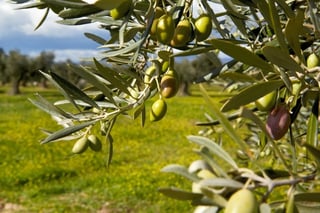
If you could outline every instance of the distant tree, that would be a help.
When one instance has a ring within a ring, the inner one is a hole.
[[[198,56],[194,59],[192,61],[185,59],[180,62],[176,63],[175,68],[180,77],[180,85],[179,92],[178,94],[182,96],[190,95],[190,91],[189,90],[190,84],[196,82],[201,81],[201,79],[205,75],[213,71],[213,69],[218,67],[221,66],[221,62],[217,55],[214,53],[205,53],[207,54],[202,54]]]
[[[5,70],[6,66],[6,63],[7,55],[6,55],[4,50],[1,47],[0,50],[0,85],[2,85],[8,82],[8,74],[7,76]]]
[[[6,74],[9,75],[10,80],[11,84],[11,89],[8,93],[12,95],[20,94],[20,90],[19,86],[23,79],[27,74],[29,70],[29,63],[28,58],[26,55],[22,55],[18,50],[13,50],[9,52],[8,58],[6,61]]]
[[[35,75],[39,76],[38,80],[41,86],[45,88],[47,87],[47,79],[40,75],[39,74],[38,70],[45,72],[49,71],[52,67],[54,63],[54,60],[55,56],[53,52],[50,52],[42,51],[39,56],[38,55],[35,59],[35,63],[36,69]]]

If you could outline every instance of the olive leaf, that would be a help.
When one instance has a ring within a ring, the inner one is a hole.
[[[68,81],[64,79],[58,75],[53,72],[50,73],[53,80],[62,88],[63,88],[66,93],[69,97],[68,100],[72,99],[75,104],[74,99],[79,99],[93,107],[100,108],[90,97],[81,90]]]
[[[111,84],[122,92],[127,93],[125,94],[130,94],[130,92],[128,90],[129,85],[130,87],[130,82],[128,82],[123,78],[117,72],[110,68],[106,66],[104,66],[100,63],[94,58],[94,63],[97,69],[97,70],[102,77],[110,82]]]
[[[80,76],[88,81],[88,83],[89,83],[101,91],[106,96],[109,101],[115,104],[117,104],[116,103],[113,98],[111,89],[105,84],[100,81],[97,76],[89,71],[84,67],[80,68],[76,67],[77,66],[70,65],[71,70],[73,71]]]
[[[320,167],[320,150],[312,145],[307,143],[306,143],[304,144],[303,144],[306,149],[307,149],[308,153],[310,153],[314,158],[318,168],[319,171]]]
[[[203,196],[202,194],[185,191],[175,187],[168,187],[166,188],[159,188],[158,191],[163,194],[169,197],[174,198],[180,200],[197,200],[202,198]]]
[[[56,116],[61,116],[67,118],[74,118],[72,115],[64,111],[56,106],[50,102],[48,101],[39,94],[36,94],[37,100],[29,99],[30,102],[39,108],[51,115]]]
[[[236,44],[231,41],[219,39],[215,39],[208,41],[217,49],[218,49],[222,51],[226,54],[238,61],[240,61],[244,63],[245,64],[253,66],[261,69],[263,73],[267,74],[269,72],[274,72],[273,67],[264,60],[249,50],[241,46],[236,45]]]
[[[305,193],[299,193],[294,195],[294,198],[295,204],[300,212],[313,213],[319,212],[320,210],[320,199],[319,201],[320,193],[318,192],[307,192]]]
[[[293,71],[292,73],[296,72],[297,71],[302,73],[304,72],[300,65],[296,63],[294,59],[286,52],[277,47],[270,46],[266,46],[262,48],[262,52],[265,57],[272,63],[278,65],[278,66],[287,69],[285,70]]]
[[[216,104],[212,102],[205,88],[200,83],[200,90],[211,111],[215,116],[231,139],[235,141],[245,152],[249,153],[248,147],[246,143],[240,137],[232,126],[230,122],[224,114],[220,112],[220,111],[216,105]]]
[[[94,120],[86,122],[80,124],[68,127],[65,128],[57,131],[49,135],[48,137],[41,141],[41,144],[44,144],[55,141],[66,136],[70,136],[69,135],[78,131],[84,128],[94,124],[98,121],[97,120]]]
[[[232,179],[222,178],[208,178],[206,179],[202,179],[202,180],[198,182],[202,187],[213,187],[211,188],[218,187],[216,188],[224,187],[236,189],[240,189],[244,187],[243,183],[240,182]]]
[[[226,112],[231,110],[240,108],[240,107],[250,103],[267,94],[279,88],[284,84],[282,80],[271,80],[273,81],[260,82],[244,89],[237,94],[235,95],[225,102],[221,109],[222,112]]]
[[[297,15],[294,17],[288,19],[285,29],[285,35],[288,43],[300,60],[300,61],[304,62],[305,60],[301,50],[301,47],[299,39],[299,34],[301,34],[304,18],[304,13],[305,11],[301,9],[297,10]]]
[[[103,10],[92,5],[86,5],[85,7],[79,8],[71,8],[62,10],[59,14],[59,17],[66,19],[79,18],[84,16],[88,16],[99,12]]]
[[[200,179],[196,174],[190,173],[189,173],[187,168],[183,166],[175,164],[171,164],[171,165],[166,166],[160,170],[162,171],[160,172],[174,173],[182,176],[194,182],[198,182]]]
[[[287,54],[288,54],[288,50],[286,41],[284,35],[282,31],[282,25],[281,27],[280,17],[278,14],[277,8],[275,4],[275,0],[270,0],[268,4],[269,11],[271,20],[271,23],[269,23],[272,27],[275,33],[280,46],[281,50]]]
[[[319,97],[317,97],[314,101],[312,108],[311,114],[309,117],[307,125],[307,143],[312,145],[315,147],[319,146],[318,145],[318,126],[319,108]]]
[[[239,168],[238,167],[236,163],[230,155],[219,145],[213,141],[208,138],[200,136],[191,136],[193,135],[186,137],[192,142],[198,144],[198,145],[207,147],[214,155],[219,157],[226,162],[235,169]]]
[[[226,178],[230,177],[228,175],[215,159],[212,158],[212,154],[208,148],[204,147],[203,146],[200,150],[194,151],[198,154],[208,163],[213,170],[216,175],[217,173],[217,176],[220,176]]]

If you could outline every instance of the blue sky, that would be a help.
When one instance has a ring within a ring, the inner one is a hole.
[[[18,49],[21,53],[33,56],[38,55],[42,50],[54,52],[57,61],[69,58],[74,61],[77,61],[82,58],[95,56],[98,52],[98,44],[85,37],[83,32],[102,33],[95,25],[73,26],[65,26],[55,22],[60,19],[58,16],[51,12],[47,20],[38,30],[34,31],[34,29],[42,17],[45,11],[36,9],[20,10],[15,10],[19,5],[10,3],[6,0],[0,0],[0,12],[1,16],[0,21],[0,48],[3,48],[7,52],[13,49]]]

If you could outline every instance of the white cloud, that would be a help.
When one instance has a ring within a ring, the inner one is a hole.
[[[21,33],[25,35],[37,35],[49,37],[72,37],[73,35],[85,32],[91,32],[97,29],[97,26],[94,24],[90,24],[78,26],[66,26],[56,23],[57,20],[59,20],[59,17],[51,11],[50,11],[48,16],[46,20],[40,28],[34,31],[34,29],[38,24],[42,18],[46,10],[32,9],[28,9],[16,10],[20,5],[11,3],[4,0],[0,0],[1,7],[0,8],[1,19],[0,20],[0,38],[15,33]]]
[[[89,59],[90,60],[94,57],[98,56],[99,53],[98,50],[84,49],[62,49],[56,50],[58,49],[53,50],[47,49],[46,52],[53,52],[55,56],[55,60],[56,62],[61,61],[65,61],[68,59],[69,59],[75,62],[79,62],[80,61]],[[39,55],[41,51],[32,51],[30,52],[26,53],[32,57],[35,57]]]

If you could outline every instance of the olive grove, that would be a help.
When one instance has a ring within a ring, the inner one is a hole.
[[[108,146],[109,163],[111,162],[113,144],[112,129],[119,116],[125,114],[135,119],[140,119],[142,126],[149,120],[153,122],[160,121],[170,109],[166,101],[176,95],[182,79],[175,69],[176,59],[204,54],[210,58],[221,52],[231,57],[230,61],[213,68],[208,73],[199,74],[193,81],[198,82],[204,99],[208,104],[212,117],[207,116],[207,120],[196,124],[205,128],[200,135],[188,136],[188,140],[200,146],[197,152],[201,159],[190,163],[189,167],[174,164],[166,166],[162,171],[181,175],[190,180],[193,189],[188,191],[172,187],[158,189],[161,193],[176,199],[189,201],[196,206],[196,212],[310,212],[318,211],[320,207],[319,175],[320,161],[320,148],[318,143],[319,63],[320,3],[314,0],[161,0],[126,0],[110,1],[54,0],[16,1],[21,9],[36,8],[44,10],[44,16],[37,27],[41,26],[49,12],[54,12],[60,19],[57,23],[67,25],[82,25],[96,23],[107,33],[105,38],[89,32],[85,33],[86,37],[96,42],[102,50],[99,57],[91,59],[94,66],[68,66],[72,71],[87,81],[90,86],[82,90],[55,72],[43,70],[39,71],[64,95],[65,99],[52,104],[39,95],[30,101],[53,116],[64,127],[54,132],[45,132],[49,135],[40,142],[44,144],[62,140],[75,140],[72,152],[77,155],[89,148],[98,152],[102,146]],[[231,97],[225,100],[221,108],[212,102],[204,84],[213,82],[221,85],[223,89],[230,91]],[[227,135],[234,143],[235,148],[230,152],[221,135]],[[62,106],[66,104],[74,106],[73,110],[65,111]],[[148,109],[145,104],[149,100],[155,101]],[[93,134],[93,129],[99,129],[100,135]],[[202,64],[193,64],[200,69]],[[106,143],[101,142],[102,137]]]

